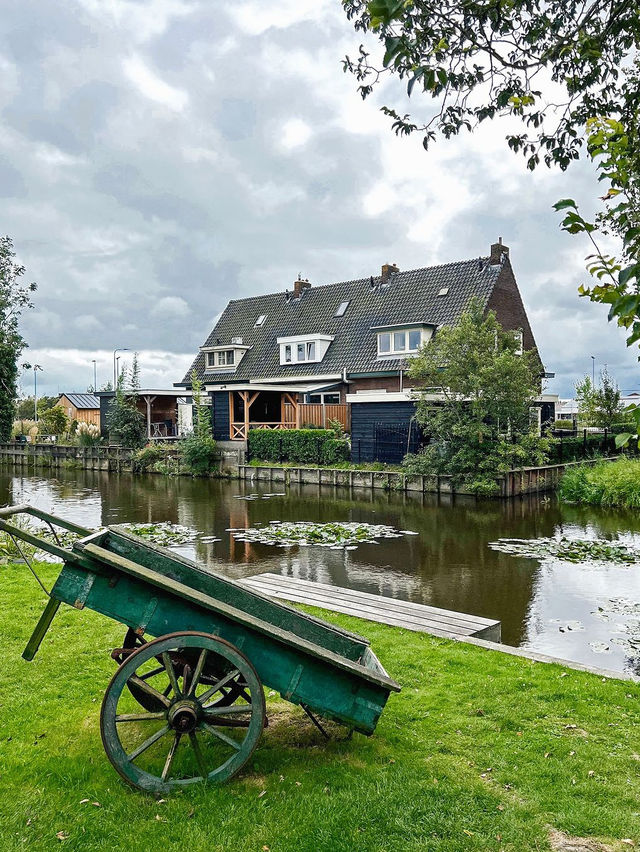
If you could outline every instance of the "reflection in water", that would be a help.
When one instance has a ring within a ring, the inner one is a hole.
[[[563,657],[617,669],[640,670],[640,663],[624,640],[639,629],[637,620],[604,619],[597,609],[617,597],[640,602],[640,575],[635,567],[617,566],[597,569],[566,563],[538,561],[492,551],[487,544],[501,537],[534,538],[563,534],[640,542],[640,518],[635,514],[561,506],[552,498],[481,502],[459,499],[446,506],[433,495],[409,495],[294,485],[285,495],[250,501],[238,499],[238,495],[271,491],[248,483],[155,476],[140,477],[84,471],[62,471],[53,476],[23,476],[6,467],[0,469],[0,504],[28,502],[92,528],[120,522],[173,522],[221,540],[176,548],[205,565],[237,578],[269,571],[433,605],[501,620],[503,641]],[[250,527],[274,520],[366,522],[417,531],[419,535],[364,544],[349,552],[314,547],[282,549],[258,543],[235,541],[228,529]]]

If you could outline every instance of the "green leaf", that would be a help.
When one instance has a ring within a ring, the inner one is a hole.
[[[632,438],[637,437],[629,433],[621,433],[615,436],[615,444],[617,448],[620,448],[626,446]]]
[[[554,204],[552,208],[558,211],[571,207],[577,210],[577,205],[573,199],[562,199]]]

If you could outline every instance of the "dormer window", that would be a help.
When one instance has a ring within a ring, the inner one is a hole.
[[[238,343],[234,343],[230,346],[229,344],[225,345],[205,346],[200,349],[204,352],[205,362],[205,370],[213,372],[235,372],[238,365],[245,354],[251,347]]]
[[[411,328],[388,327],[384,330],[380,330],[377,335],[378,358],[399,357],[416,354],[422,345],[428,341],[431,335],[431,331],[428,327],[419,326]]]
[[[277,342],[280,348],[280,364],[318,363],[323,359],[333,339],[332,335],[306,335],[278,338]]]

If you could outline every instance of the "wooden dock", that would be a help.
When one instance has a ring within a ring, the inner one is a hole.
[[[461,639],[467,637],[478,638],[500,643],[501,635],[501,625],[499,621],[345,588],[269,573],[264,573],[245,578],[241,581],[251,588],[264,594],[291,602],[310,605],[409,630],[428,633],[438,636]]]

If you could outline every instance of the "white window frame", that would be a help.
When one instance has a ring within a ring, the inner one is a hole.
[[[298,336],[278,338],[277,342],[280,348],[280,365],[290,365],[310,363],[318,363],[322,361],[334,337],[330,335],[316,335],[311,334]]]
[[[309,404],[313,404],[334,405],[340,404],[341,396],[340,391],[334,391],[332,392],[327,392],[309,393],[306,395],[306,399]],[[327,402],[327,397],[337,397],[339,402]],[[312,402],[310,397],[320,397],[320,402]]]
[[[424,336],[421,328],[408,328],[393,328],[386,330],[377,332],[377,347],[378,357],[382,358],[403,357],[417,354],[424,341]],[[417,347],[410,348],[410,334],[419,333],[419,342]],[[388,349],[383,348],[383,342],[388,341]]]

